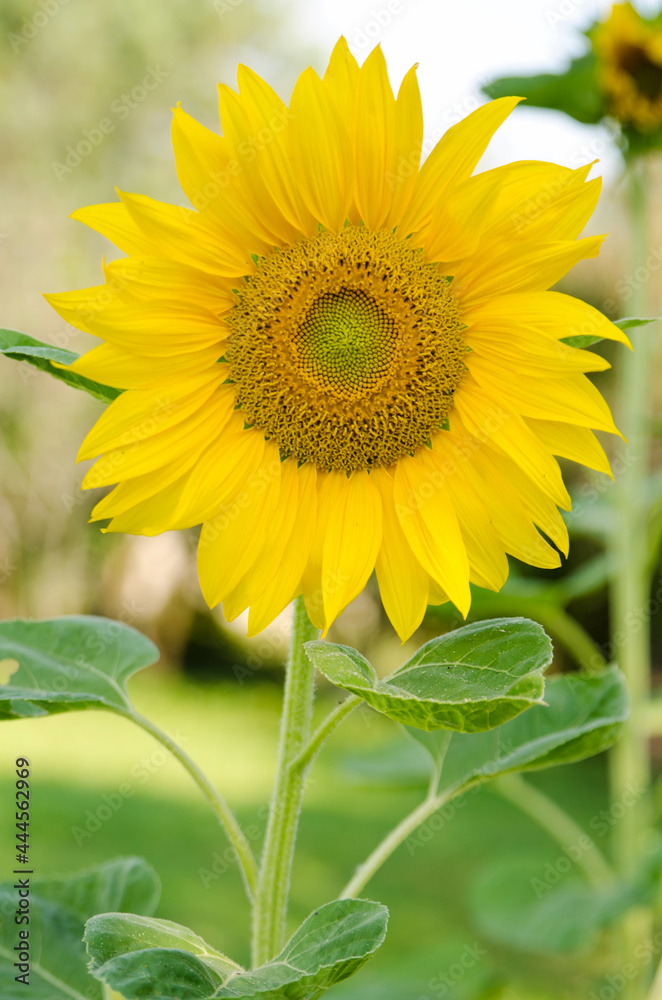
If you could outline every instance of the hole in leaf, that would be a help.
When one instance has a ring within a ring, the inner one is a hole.
[[[19,663],[16,659],[7,658],[0,661],[0,685],[4,685],[8,684],[10,679],[19,669]]]

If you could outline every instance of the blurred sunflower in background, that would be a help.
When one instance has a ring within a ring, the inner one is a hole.
[[[618,120],[645,132],[660,128],[662,124],[662,22],[659,18],[646,20],[628,3],[614,5],[607,20],[593,29],[592,36],[593,47],[598,60],[598,74],[599,84],[607,96],[608,112]]]
[[[447,132],[421,167],[423,120],[415,67],[406,75],[395,99],[379,47],[359,67],[341,38],[322,80],[309,68],[298,78],[289,109],[263,80],[243,65],[238,70],[239,92],[220,86],[221,138],[176,108],[172,137],[179,179],[193,210],[122,192],[120,202],[79,210],[73,216],[105,235],[129,256],[105,265],[105,285],[47,297],[65,320],[105,341],[74,364],[75,372],[124,391],[106,410],[81,447],[80,460],[101,456],[84,481],[86,488],[119,484],[94,508],[93,519],[111,519],[106,530],[148,535],[202,523],[198,560],[201,588],[210,607],[220,602],[229,621],[249,607],[249,633],[261,631],[300,592],[313,622],[325,630],[376,572],[385,609],[401,639],[415,631],[428,605],[451,600],[464,616],[470,608],[470,582],[498,591],[508,575],[507,553],[537,567],[557,567],[569,541],[558,509],[571,507],[555,455],[607,472],[610,465],[592,430],[616,432],[608,407],[584,373],[608,368],[606,360],[563,341],[578,336],[628,341],[621,331],[587,303],[549,290],[578,260],[597,255],[602,237],[578,239],[597,202],[601,181],[587,179],[590,165],[573,170],[551,163],[522,161],[471,176],[495,131],[519,101],[509,96],[483,106]]]
[[[590,26],[584,33],[589,45],[588,52],[571,62],[563,73],[498,78],[482,88],[484,93],[494,99],[516,92],[525,98],[529,105],[561,111],[584,123],[593,124],[607,119],[626,157],[640,155],[652,149],[662,148],[662,12],[646,19],[629,2],[612,5],[606,20]]]

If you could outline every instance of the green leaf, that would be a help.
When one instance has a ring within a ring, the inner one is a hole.
[[[0,885],[0,996],[5,1000],[60,1000],[102,1000],[102,986],[88,971],[88,958],[83,941],[85,921],[98,911],[98,907],[110,904],[119,910],[132,907],[144,913],[151,913],[157,904],[160,890],[157,874],[144,860],[137,858],[119,858],[72,875],[49,878],[30,877],[30,924],[17,925],[14,920],[18,897],[14,883]],[[14,979],[21,972],[13,966],[18,959],[15,948],[20,942],[19,931],[29,929],[30,971],[29,987]]]
[[[28,335],[15,331],[0,329],[0,353],[11,359],[25,362],[78,389],[86,391],[97,399],[107,403],[118,397],[123,390],[98,383],[74,372],[56,367],[52,362],[70,366],[80,356],[74,352],[47,344]]]
[[[565,338],[561,338],[562,342],[573,347],[584,349],[604,340],[601,336],[583,335],[577,335]],[[612,321],[620,330],[625,332],[629,330],[656,322],[659,318],[658,317],[644,318],[637,318],[631,317]]]
[[[571,953],[588,950],[595,942],[600,931],[617,920],[630,907],[640,900],[632,885],[616,882],[597,888],[590,886],[574,872],[567,874],[571,863],[567,855],[560,853],[545,857],[515,858],[501,859],[490,864],[481,874],[468,897],[476,924],[482,932],[501,944],[536,953]],[[557,867],[559,859],[562,863],[560,871]]]
[[[536,706],[495,730],[473,735],[453,735],[445,759],[440,785],[442,792],[454,793],[505,773],[539,769],[574,762],[599,753],[614,743],[629,713],[627,690],[621,671],[615,668],[596,675],[566,674],[548,679],[545,691],[545,704]]]
[[[595,55],[591,52],[573,61],[563,74],[547,74],[525,77],[506,77],[495,80],[482,88],[485,94],[493,99],[505,96],[520,96],[526,99],[528,105],[556,110],[569,114],[580,122],[592,124],[600,121],[607,114],[603,95],[597,84]]]
[[[585,335],[575,335],[569,337],[561,338],[561,342],[569,346],[581,349],[585,349],[598,343],[602,342],[604,338],[599,336]]]
[[[251,997],[266,1000],[306,1000],[319,997],[325,989],[355,973],[382,943],[385,936],[388,912],[382,905],[365,900],[343,899],[322,906],[306,919],[279,955],[265,965],[253,971],[245,971],[215,950],[187,929],[166,921],[142,920],[117,914],[106,914],[92,918],[87,925],[86,938],[93,974],[129,999],[150,998],[154,1000],[205,1000],[210,997],[221,998]]]
[[[90,969],[97,978],[107,983],[127,997],[162,997],[184,998],[208,997],[234,974],[243,971],[238,965],[214,949],[189,929],[170,921],[150,919],[138,915],[117,913],[105,913],[89,919],[85,932],[85,940],[91,960]]]
[[[541,702],[544,690],[543,672],[552,660],[552,646],[543,629],[537,623],[520,618],[477,622],[427,642],[405,665],[385,680],[380,680],[369,662],[356,651],[348,647],[317,641],[305,644],[306,651],[314,665],[334,684],[359,696],[375,709],[398,722],[424,730],[449,729],[464,733],[481,732],[499,726],[533,705]]]
[[[623,331],[647,325],[658,321],[661,317],[640,318],[632,317],[628,317],[613,321],[616,326]]]
[[[153,913],[159,901],[161,890],[160,881],[154,869],[142,858],[129,856],[113,859],[73,874],[39,879],[38,892],[41,899],[61,904],[84,922],[93,915],[110,910],[121,912],[130,912],[145,915]]]
[[[109,619],[90,616],[71,616],[45,621],[14,620],[0,623],[0,663],[17,663],[18,667],[6,684],[0,685],[0,720],[51,714],[67,711],[87,709],[106,709],[125,712],[132,709],[125,685],[132,674],[156,661],[159,655],[157,647],[148,639],[133,628]]]

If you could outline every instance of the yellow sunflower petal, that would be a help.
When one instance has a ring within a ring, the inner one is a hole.
[[[183,379],[167,388],[161,387],[154,390],[130,390],[121,394],[108,406],[84,440],[78,454],[78,461],[93,458],[108,449],[127,446],[132,443],[144,440],[169,428],[202,407],[222,382],[222,376],[214,372],[187,379]],[[230,387],[221,387],[231,397],[235,396]]]
[[[350,122],[354,119],[357,85],[360,70],[357,62],[351,53],[345,38],[341,37],[333,49],[328,66],[323,78],[324,84],[342,119]]]
[[[264,629],[290,602],[299,590],[303,574],[311,549],[317,521],[317,475],[315,467],[311,465],[304,465],[298,471],[298,494],[292,531],[287,540],[278,572],[251,605],[249,616],[248,635],[255,635]]]
[[[287,219],[271,195],[263,173],[263,164],[260,151],[264,144],[255,136],[242,98],[227,86],[219,85],[219,105],[225,143],[231,158],[230,162],[228,194],[232,204],[232,217],[262,238],[268,248],[300,238],[301,230]]]
[[[505,120],[522,98],[504,97],[482,106],[447,131],[434,148],[422,166],[416,182],[410,203],[400,227],[403,235],[419,230],[429,221],[434,205],[446,189],[469,178],[478,163],[495,131]]]
[[[399,225],[411,200],[418,174],[423,142],[423,117],[421,99],[416,73],[417,67],[413,66],[403,78],[396,100],[394,128],[390,150],[390,164],[387,176],[387,185],[390,193],[389,206],[385,222],[385,228],[392,229]]]
[[[404,533],[417,559],[434,580],[441,585],[460,612],[466,617],[471,603],[469,584],[469,562],[457,515],[441,474],[423,449],[416,457],[401,459],[396,468],[394,479],[394,497],[397,515]]]
[[[337,109],[321,80],[313,70],[309,69],[300,76],[295,86],[290,107],[293,118],[288,129],[295,171],[302,196],[310,212],[330,230],[337,231],[343,227],[352,201],[354,185],[354,172],[352,152],[349,135]]]
[[[381,494],[383,518],[383,537],[376,561],[376,572],[382,604],[396,632],[403,642],[418,628],[426,612],[428,593],[428,575],[415,557],[400,525],[395,508],[393,479],[384,468],[375,468],[370,475]]]
[[[69,367],[72,371],[103,384],[125,389],[140,389],[168,385],[173,378],[179,381],[214,369],[220,353],[217,346],[180,355],[156,357],[136,354],[109,343],[103,343],[80,357]]]
[[[109,528],[131,533],[148,534],[194,526],[214,517],[222,506],[233,499],[246,485],[255,474],[263,458],[265,443],[261,434],[244,430],[241,416],[234,414],[216,440],[201,452],[196,463],[160,492],[115,518]]]
[[[555,503],[519,465],[505,454],[494,451],[491,457],[493,463],[511,483],[534,522],[554,543],[560,550],[567,556],[569,544],[567,527]],[[564,509],[570,509],[569,502]]]
[[[71,218],[81,222],[104,236],[117,246],[122,251],[128,254],[151,255],[156,251],[154,245],[137,225],[122,202],[117,202],[91,206],[78,209],[71,214]]]
[[[263,222],[256,203],[247,203],[239,186],[242,172],[246,165],[238,160],[235,146],[226,139],[201,125],[179,107],[174,108],[171,133],[179,181],[194,208],[205,218],[213,218],[223,242],[232,242],[243,248],[247,256],[251,251],[265,253],[273,244],[273,234]]]
[[[279,464],[280,485],[273,510],[268,518],[265,517],[265,536],[264,543],[253,563],[236,585],[230,590],[226,590],[223,597],[223,612],[226,620],[231,621],[253,603],[279,571],[293,529],[298,503],[298,471],[296,459],[288,459],[281,463],[280,456],[276,454],[271,460]]]
[[[320,495],[321,519],[326,526],[322,550],[322,586],[326,628],[362,590],[373,570],[382,539],[382,506],[380,494],[367,472],[357,472],[348,477],[342,472],[331,472],[325,479]]]
[[[527,423],[536,435],[553,454],[574,461],[601,472],[612,475],[609,461],[603,449],[595,435],[591,430],[583,426],[574,426],[565,422],[526,418]]]
[[[455,396],[455,401],[457,412],[467,430],[481,441],[486,442],[507,454],[540,489],[557,504],[565,509],[569,509],[571,501],[563,482],[558,464],[549,454],[521,417],[503,404],[499,397],[485,390],[470,378],[467,378]]]
[[[240,95],[251,129],[249,148],[255,150],[259,170],[272,199],[293,228],[309,236],[315,235],[318,222],[305,206],[298,190],[298,183],[292,168],[289,150],[288,131],[293,115],[272,88],[250,68],[240,64],[237,72]]]
[[[244,429],[242,415],[236,411],[216,441],[205,450],[197,466],[184,478],[181,489],[177,492],[170,522],[171,527],[188,527],[212,519],[223,505],[234,499],[256,475],[262,461],[266,444],[263,436],[257,432]]]
[[[119,192],[122,201],[134,221],[152,244],[153,251],[189,266],[221,276],[232,277],[248,274],[252,268],[250,260],[250,248],[238,247],[223,233],[219,226],[202,217],[200,213],[184,208],[160,202],[146,196]]]
[[[431,605],[436,606],[444,604],[449,602],[449,597],[436,581],[430,578],[428,590],[428,603]]]
[[[267,442],[261,463],[235,500],[222,506],[214,516],[203,525],[199,538],[197,562],[201,588],[206,601],[212,607],[224,600],[235,588],[257,559],[266,541],[268,526],[278,503],[281,467],[277,445]]]
[[[92,333],[90,322],[102,311],[112,305],[117,305],[118,298],[115,292],[104,284],[62,293],[47,293],[43,295],[47,301],[67,323],[87,333]]]
[[[466,463],[466,472],[486,506],[492,523],[507,552],[524,562],[537,567],[551,569],[559,567],[561,562],[558,552],[549,545],[536,529],[533,517],[528,508],[523,504],[511,478],[504,472],[505,456],[497,456],[487,448],[480,446],[469,451],[470,458]]]
[[[469,310],[478,303],[494,296],[517,292],[540,291],[547,289],[558,281],[580,260],[597,256],[604,236],[595,236],[576,241],[561,241],[549,243],[528,243],[516,244],[495,255],[477,255],[477,259],[471,258],[461,261],[455,272],[454,286],[461,299],[464,310]]]
[[[611,367],[606,359],[596,353],[571,347],[533,329],[506,320],[477,324],[469,328],[465,334],[467,344],[473,352],[508,368],[512,372],[518,372],[534,378],[545,378],[579,372],[602,371]]]
[[[586,183],[586,175],[591,168],[590,164],[574,170],[554,163],[530,161],[522,161],[497,168],[488,172],[501,181],[499,193],[491,210],[485,238],[494,241],[574,240],[579,236],[594,211],[601,189],[601,178]]]
[[[130,351],[134,350],[142,354],[156,356],[179,355],[219,345],[218,357],[223,353],[220,347],[229,332],[220,319],[203,308],[188,304],[177,307],[161,302],[148,303],[138,302],[131,304],[116,301],[86,320],[86,330],[91,333]]]
[[[117,448],[109,447],[83,479],[82,489],[98,488],[155,471],[175,461],[182,461],[191,451],[210,444],[228,421],[233,411],[235,399],[231,387],[221,386],[210,400],[206,400],[191,413],[166,428],[141,439]]]
[[[442,431],[434,437],[432,443],[432,456],[439,471],[444,476],[444,484],[457,515],[469,562],[471,581],[492,590],[499,591],[508,577],[508,563],[503,546],[491,522],[481,497],[465,474],[462,463],[449,435]],[[448,472],[445,463],[449,463]]]
[[[183,479],[184,475],[191,469],[205,449],[205,442],[201,442],[183,458],[179,457],[155,471],[140,475],[120,483],[101,500],[95,506],[90,517],[91,522],[111,518],[116,519],[130,511],[132,520],[136,525],[134,507],[139,512],[143,511],[142,504],[166,490],[176,482]],[[115,520],[107,530],[114,531],[124,530],[119,520]],[[142,531],[138,525],[133,533],[146,534],[150,532]]]
[[[465,321],[469,324],[482,324],[512,322],[520,326],[528,326],[556,339],[578,336],[589,336],[613,340],[631,346],[628,337],[605,316],[589,304],[566,294],[554,291],[541,291],[499,295],[491,299],[469,305],[463,303]]]
[[[609,409],[604,399],[587,377],[580,373],[569,374],[562,378],[522,378],[518,372],[484,356],[471,357],[469,366],[473,377],[494,398],[500,398],[507,407],[525,416],[545,420],[555,420],[618,434]]]
[[[176,302],[189,301],[217,315],[227,313],[237,301],[229,287],[225,287],[218,279],[205,272],[163,258],[153,257],[130,257],[113,261],[104,267],[107,288],[124,298],[133,298],[145,301],[166,300]]]
[[[356,180],[355,197],[359,214],[365,225],[373,229],[382,228],[391,206],[392,194],[388,179],[393,177],[393,165],[391,152],[394,147],[394,135],[396,124],[396,104],[389,81],[386,65],[381,49],[378,45],[369,55],[361,68],[357,85],[357,99],[353,138]]]
[[[456,261],[474,253],[477,249],[489,218],[489,209],[494,200],[498,182],[490,174],[481,174],[453,188],[437,202],[428,227],[416,242],[422,244],[429,260],[442,261]]]

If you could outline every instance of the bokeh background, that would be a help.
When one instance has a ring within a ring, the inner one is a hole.
[[[114,186],[182,204],[169,143],[170,108],[177,102],[206,125],[217,128],[216,82],[234,83],[237,64],[246,61],[288,98],[298,72],[311,63],[320,71],[341,32],[360,61],[378,41],[384,48],[395,87],[411,64],[419,63],[428,149],[447,128],[482,103],[479,86],[496,75],[559,70],[586,46],[581,31],[610,7],[596,0],[299,0],[142,0],[2,0],[0,7],[0,296],[2,325],[82,353],[94,340],[62,322],[40,295],[101,282],[101,258],[118,254],[103,238],[66,218],[78,206],[115,199]],[[106,535],[86,522],[96,497],[79,489],[86,468],[74,465],[78,446],[102,405],[27,366],[0,360],[0,618],[90,613],[115,617],[148,633],[162,649],[162,661],[132,685],[137,706],[178,738],[218,782],[247,825],[262,825],[272,775],[288,614],[249,643],[243,618],[229,625],[201,601],[195,571],[195,532],[147,538]],[[121,719],[83,713],[36,722],[15,722],[0,728],[0,753],[7,779],[17,753],[33,760],[35,865],[40,872],[73,870],[117,854],[141,854],[154,863],[165,885],[159,915],[191,926],[223,951],[246,959],[246,905],[226,844],[180,767]],[[529,854],[553,866],[560,850],[536,826],[487,789],[448,812],[431,840],[405,845],[369,889],[392,909],[389,945],[356,979],[337,989],[337,996],[386,1000],[498,997],[515,1000],[589,996],[591,982],[610,968],[609,934],[589,953],[553,956],[506,948],[487,937],[476,920],[471,897],[484,865],[498,856]],[[386,721],[367,711],[352,718],[335,737],[312,774],[291,906],[294,921],[337,892],[353,867],[422,794],[422,761]],[[634,280],[657,283],[662,267],[660,204],[653,205],[649,273],[637,279],[628,271],[621,158],[606,128],[583,126],[556,113],[522,108],[502,127],[481,165],[488,168],[513,159],[550,159],[574,167],[598,159],[606,190],[589,232],[612,232],[600,259],[579,265],[560,287],[593,303],[613,318],[627,314]],[[529,614],[550,628],[557,650],[554,669],[577,669],[578,656],[569,652],[568,628],[579,635],[585,661],[608,640],[608,607],[602,544],[609,479],[568,468],[569,481],[580,502],[570,521],[573,539],[570,559],[559,572],[544,577],[518,566],[502,598],[476,597],[473,615]],[[458,623],[450,611],[431,611],[417,635],[403,648],[389,627],[372,584],[335,625],[331,638],[358,646],[387,672],[425,639]],[[534,779],[590,829],[607,805],[605,763],[601,759],[542,775]],[[9,820],[0,809],[2,843],[9,844]],[[111,119],[113,130],[98,139],[101,120]],[[609,396],[610,375],[598,374],[600,388]],[[469,948],[478,957],[468,969],[461,963]],[[642,13],[656,11],[659,3],[639,3]],[[654,620],[656,658],[661,647]],[[608,445],[618,462],[620,445]],[[322,704],[334,696],[322,688]]]

